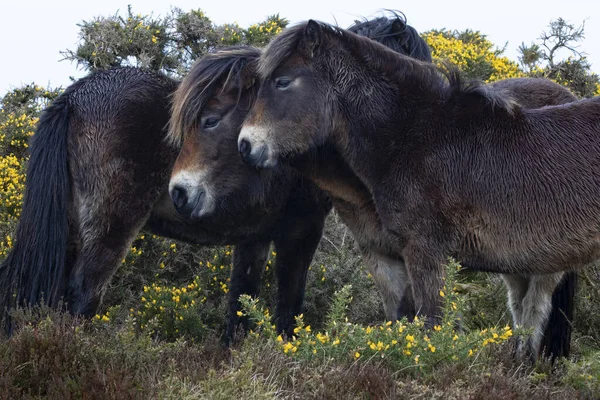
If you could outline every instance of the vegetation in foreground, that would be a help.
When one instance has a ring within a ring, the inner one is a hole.
[[[349,232],[333,212],[309,274],[304,314],[298,317],[294,338],[283,338],[274,331],[270,320],[276,283],[271,259],[265,265],[260,299],[244,298],[244,314],[252,320],[252,331],[228,349],[219,344],[224,327],[232,249],[192,246],[141,233],[113,280],[105,298],[102,312],[89,322],[44,309],[16,314],[19,326],[12,339],[0,338],[0,398],[185,398],[486,398],[600,398],[600,288],[600,267],[583,272],[577,299],[573,356],[552,368],[545,361],[534,367],[518,363],[512,358],[515,339],[522,333],[511,330],[504,287],[497,277],[458,270],[458,265],[449,261],[446,287],[439,295],[444,297],[446,316],[442,324],[426,332],[419,321],[384,322],[380,301]],[[244,29],[236,24],[216,25],[201,11],[177,11],[165,18],[135,15],[130,9],[127,16],[101,17],[81,23],[81,46],[65,55],[91,70],[130,63],[176,75],[183,75],[194,59],[220,45],[265,44],[288,23],[277,15]],[[598,76],[590,72],[584,56],[577,54],[565,60],[558,60],[551,40],[562,36],[576,42],[584,31],[559,19],[553,23],[540,44],[523,45],[520,65],[508,59],[479,32],[432,31],[423,33],[437,61],[448,60],[458,65],[466,76],[490,81],[517,76],[549,76],[587,98],[600,93]],[[19,216],[25,179],[28,139],[32,136],[41,110],[61,92],[30,84],[6,94],[0,102],[0,261],[12,247],[12,234]],[[102,47],[108,39],[119,46]]]

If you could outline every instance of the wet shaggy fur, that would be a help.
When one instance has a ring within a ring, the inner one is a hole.
[[[294,159],[294,166],[314,181],[329,194],[335,207],[345,224],[349,227],[358,243],[366,263],[369,268],[383,300],[386,318],[392,320],[406,316],[410,321],[416,313],[410,287],[402,289],[408,279],[402,260],[402,254],[394,250],[394,239],[382,229],[370,192],[331,146],[325,146],[317,152],[310,152],[306,157]],[[552,312],[546,327],[546,332],[542,346],[545,350],[545,355],[550,357],[567,356],[570,348],[571,324],[573,313],[574,296],[577,274],[572,272],[566,274],[561,285],[554,293],[552,299]],[[383,17],[358,23],[347,30],[364,35],[372,35],[377,41],[402,54],[410,55],[423,61],[431,61],[429,49],[423,39],[414,34],[415,30],[406,24],[405,19],[397,16],[393,20]],[[495,91],[509,95],[522,106],[528,108],[537,108],[549,105],[562,104],[576,100],[575,96],[567,89],[547,79],[517,78],[496,82],[482,89],[482,93]],[[406,29],[398,28],[406,25]]]
[[[522,307],[511,307],[517,324],[538,329],[528,349],[536,354],[540,330],[547,318],[552,292],[565,270],[584,266],[598,258],[597,219],[596,173],[591,173],[598,157],[593,138],[598,134],[598,100],[582,101],[563,106],[526,110],[513,98],[480,84],[463,85],[457,75],[393,53],[381,46],[331,26],[311,21],[290,29],[272,42],[261,58],[259,70],[264,81],[254,107],[239,137],[266,143],[268,156],[279,158],[329,147],[334,148],[373,196],[383,229],[394,238],[411,282],[417,310],[432,317],[431,323],[436,323],[440,303],[439,290],[445,257],[451,255],[471,268],[513,275],[531,276],[531,286],[511,291]],[[292,82],[279,92],[277,81],[281,76]]]
[[[299,313],[304,285],[302,280],[321,235],[324,219],[330,208],[329,200],[311,184],[296,177],[269,181],[279,184],[277,200],[265,201],[263,191],[257,190],[251,198],[234,193],[220,199],[220,211],[200,221],[187,221],[176,212],[167,193],[168,180],[178,152],[165,141],[170,113],[170,97],[179,84],[162,75],[133,68],[120,68],[93,74],[74,83],[44,112],[31,145],[23,210],[17,231],[14,249],[0,267],[0,306],[4,310],[43,302],[55,308],[62,298],[72,313],[90,316],[95,314],[107,284],[138,232],[144,225],[153,233],[198,244],[213,245],[236,244],[230,294],[230,318],[226,338],[231,337],[238,323],[239,295],[245,293],[256,295],[271,241],[275,239],[278,250],[277,265],[281,283],[277,325],[284,332],[292,329],[293,315]],[[219,79],[228,70],[212,69],[213,79]],[[211,92],[210,96],[219,96],[219,92]]]
[[[426,42],[422,39],[415,28],[407,24],[406,17],[401,12],[393,12],[390,17],[384,16],[379,17],[369,20],[360,21],[358,20],[351,26],[347,30],[363,37],[367,37],[380,43],[394,51],[423,61],[432,62],[431,52]]]

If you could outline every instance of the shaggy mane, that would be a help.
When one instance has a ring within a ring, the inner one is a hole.
[[[397,52],[423,61],[432,62],[431,51],[425,40],[422,39],[416,29],[407,24],[406,16],[402,12],[389,10],[391,17],[383,16],[369,20],[363,17],[362,20],[355,20],[354,24],[346,29],[360,36],[367,37],[380,43]]]
[[[491,90],[480,81],[474,80],[464,82],[457,67],[446,63],[443,67],[438,67],[433,64],[415,59],[395,51],[367,37],[363,37],[333,25],[313,20],[321,29],[321,38],[324,42],[319,46],[328,46],[335,47],[331,43],[335,41],[339,42],[358,58],[364,60],[367,65],[381,72],[385,76],[402,81],[409,79],[419,81],[424,91],[439,94],[441,101],[448,101],[459,98],[469,97],[477,99],[494,110],[501,109],[512,115],[518,104],[508,94]],[[310,20],[294,26],[285,30],[271,41],[264,51],[258,66],[258,73],[263,80],[271,76],[274,72],[297,48],[303,38],[305,29]]]
[[[259,49],[248,46],[225,48],[215,52],[205,55],[196,62],[173,94],[172,103],[172,112],[167,139],[172,145],[181,146],[184,134],[191,129],[195,128],[200,113],[214,93],[219,86],[224,91],[230,88],[237,88],[240,95],[244,87],[243,77],[249,73],[254,75],[256,64],[261,53]]]

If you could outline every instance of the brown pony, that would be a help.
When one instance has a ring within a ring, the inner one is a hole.
[[[212,212],[186,220],[176,211],[168,194],[168,182],[178,151],[165,141],[171,106],[170,97],[179,84],[160,74],[133,68],[121,68],[94,73],[74,83],[44,111],[31,144],[23,209],[17,230],[14,248],[0,267],[0,311],[42,303],[57,308],[62,298],[73,314],[92,316],[96,313],[107,285],[138,232],[144,227],[156,234],[203,245],[235,244],[229,299],[229,319],[225,339],[229,341],[238,323],[239,295],[246,293],[256,296],[272,240],[278,251],[276,265],[279,284],[276,323],[280,331],[291,332],[294,315],[300,313],[306,272],[320,238],[325,218],[331,207],[328,199],[313,185],[292,172],[286,175],[230,167],[241,162],[237,150],[219,152],[221,193]],[[228,104],[227,116],[239,121],[233,128],[236,133],[246,112],[235,108],[237,101],[223,94],[211,83],[235,73],[248,58],[257,59],[258,51],[249,49],[245,52],[233,53],[226,59],[206,59],[201,74],[195,76],[207,85],[202,92],[207,103]]]
[[[247,162],[260,168],[277,166],[279,159],[311,157],[325,148],[334,151],[371,194],[384,231],[391,236],[404,262],[418,312],[430,316],[429,325],[438,322],[444,258],[451,255],[470,268],[528,278],[525,287],[520,279],[506,281],[510,288],[515,324],[536,330],[524,348],[537,355],[544,323],[550,311],[551,296],[564,271],[589,264],[600,256],[597,237],[600,180],[594,170],[599,160],[597,144],[594,139],[599,129],[600,101],[582,101],[567,105],[527,110],[506,94],[478,84],[463,86],[456,71],[442,73],[438,68],[397,54],[380,45],[329,25],[309,21],[279,35],[262,54],[259,69],[261,84],[258,97],[237,141],[240,150]],[[345,184],[356,188],[356,181],[348,180]]]

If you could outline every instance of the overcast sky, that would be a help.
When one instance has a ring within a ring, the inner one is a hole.
[[[0,95],[10,89],[33,81],[40,85],[65,86],[69,84],[69,76],[82,77],[85,73],[67,61],[58,62],[61,58],[59,50],[76,49],[79,29],[76,24],[99,15],[112,15],[118,10],[125,14],[129,3],[135,13],[165,15],[172,6],[187,10],[200,7],[216,24],[236,21],[243,27],[262,20],[268,15],[278,13],[293,23],[311,18],[337,24],[342,27],[348,27],[355,18],[376,16],[384,9],[396,9],[405,13],[409,23],[420,32],[436,28],[479,30],[500,47],[508,42],[506,54],[516,61],[518,47],[522,41],[528,43],[538,38],[551,20],[562,17],[572,23],[579,24],[586,18],[586,38],[579,49],[587,53],[594,71],[600,72],[600,1],[582,0],[503,0],[495,2],[476,0],[429,1],[417,0],[413,2],[357,0],[296,0],[292,1],[254,0],[235,1],[231,0],[160,0],[131,1],[109,0],[0,0]]]

